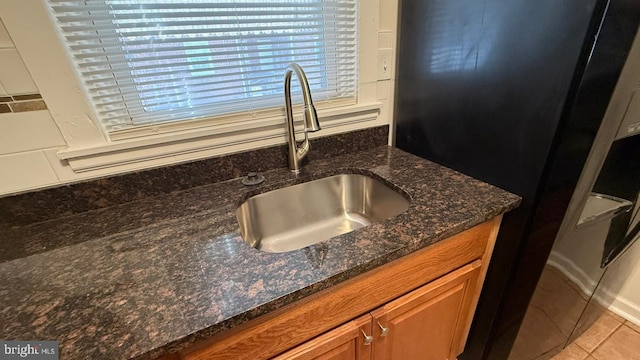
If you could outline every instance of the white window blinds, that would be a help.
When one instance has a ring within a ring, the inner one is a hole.
[[[303,67],[307,75],[315,101],[326,99],[355,98],[357,85],[356,30],[356,0],[81,0],[49,0],[52,12],[106,132],[112,133],[123,129],[283,106],[283,73],[288,63],[297,62]]]

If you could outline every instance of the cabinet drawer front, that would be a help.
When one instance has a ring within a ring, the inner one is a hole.
[[[371,316],[368,314],[349,322],[341,326],[307,342],[272,359],[275,360],[369,360],[371,357],[371,351],[372,345],[366,341],[365,336],[371,336]]]

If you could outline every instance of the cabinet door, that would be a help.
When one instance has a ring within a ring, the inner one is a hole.
[[[272,359],[275,360],[371,360],[372,336],[368,342],[365,336],[371,336],[371,316],[368,314],[363,316],[304,343]]]
[[[373,359],[404,360],[454,360],[463,350],[463,341],[472,301],[481,267],[480,261],[476,261],[405,295],[372,312],[374,339]]]

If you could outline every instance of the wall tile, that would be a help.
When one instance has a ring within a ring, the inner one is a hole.
[[[23,95],[15,95],[12,97],[14,101],[20,101],[31,100],[42,99],[42,98],[41,94],[25,94]]]
[[[358,31],[362,34],[369,34],[372,36],[359,36],[358,39],[358,62],[359,66],[358,83],[365,83],[372,82],[377,80],[377,73],[378,25],[379,10],[377,1],[373,1],[366,6],[360,8]]]
[[[48,111],[33,111],[29,112],[0,114],[0,154],[8,154],[60,146],[64,146],[65,142],[60,133],[53,119]]]
[[[393,48],[393,32],[389,30],[384,30],[386,31],[379,31],[378,34],[378,47],[379,49],[388,48]]]
[[[46,157],[42,151],[29,152],[0,156],[0,169],[2,169],[2,174],[0,177],[0,193],[9,193],[17,191],[41,187],[57,183],[58,180],[49,163]]]
[[[46,110],[47,106],[43,100],[33,100],[29,101],[15,102],[9,105],[14,112],[24,112],[42,110]]]
[[[0,94],[0,113],[15,112],[13,113],[35,111],[48,109],[47,105],[42,99],[41,94],[34,93],[32,94],[20,94],[16,95],[6,94]]]
[[[1,20],[0,22],[0,48],[10,48],[14,47],[14,45],[10,37],[9,36],[7,31],[2,22]]]
[[[383,81],[378,81],[376,84],[377,88],[376,89],[376,99],[379,100],[384,100],[388,99],[391,89],[390,90],[391,81],[389,80],[385,80]]]
[[[394,31],[397,25],[398,7],[398,0],[380,0],[379,7],[380,14],[379,23],[379,30],[383,31],[388,30]]]
[[[377,81],[373,81],[375,82],[361,83],[359,84],[358,89],[358,97],[364,100],[365,101],[376,101],[377,99]]]
[[[26,67],[16,49],[0,49],[0,83],[4,89],[5,92],[11,94],[38,93],[38,90],[31,77]]]

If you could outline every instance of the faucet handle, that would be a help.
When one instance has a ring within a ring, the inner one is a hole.
[[[308,104],[303,107],[303,116],[304,128],[305,132],[313,132],[317,131],[322,129],[321,128],[318,120],[318,116],[315,108],[313,104]]]

